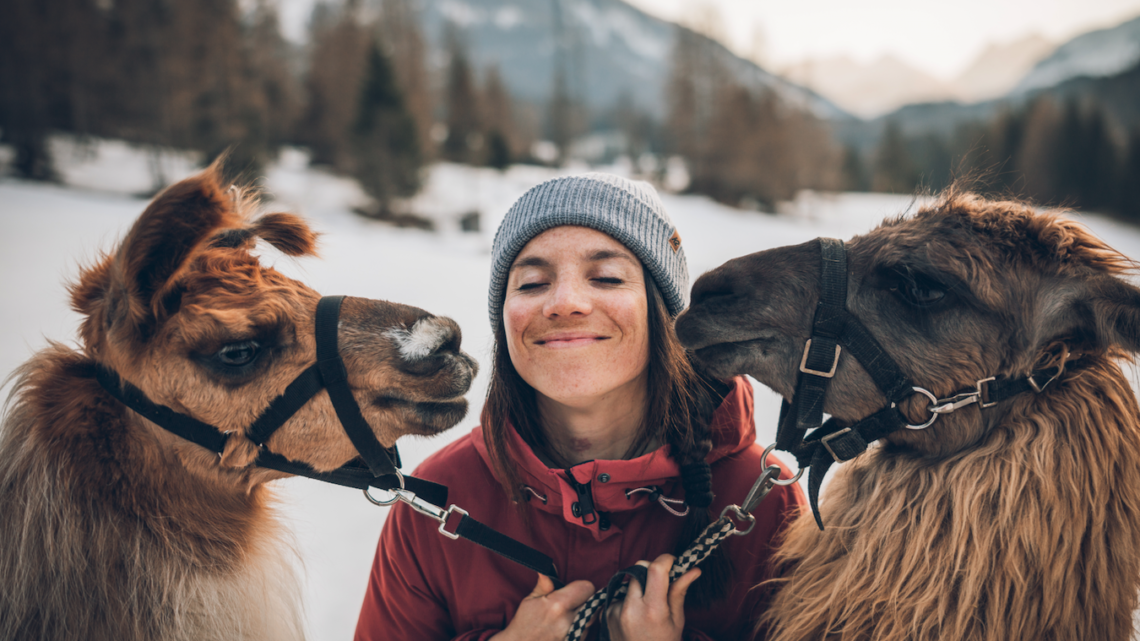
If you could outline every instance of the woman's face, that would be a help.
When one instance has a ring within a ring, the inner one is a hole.
[[[566,405],[583,407],[602,396],[644,385],[649,351],[646,289],[641,262],[622,244],[605,234],[585,227],[563,226],[550,229],[532,239],[516,257],[508,278],[503,313],[508,350],[513,364],[524,380],[543,395]]]

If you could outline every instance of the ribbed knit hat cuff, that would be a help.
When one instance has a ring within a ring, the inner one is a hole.
[[[511,264],[529,241],[550,228],[566,225],[587,227],[607,234],[628,248],[646,267],[662,295],[670,316],[677,316],[688,304],[688,272],[686,259],[674,226],[650,187],[610,175],[588,174],[551,180],[532,188],[511,207],[496,233],[492,253],[492,270],[488,303],[492,328],[496,327],[500,319]]]

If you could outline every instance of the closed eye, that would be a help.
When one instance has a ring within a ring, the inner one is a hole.
[[[609,285],[618,285],[624,283],[623,279],[611,277],[600,277],[592,279],[596,282]]]
[[[517,291],[527,291],[537,289],[546,285],[548,283],[535,282],[537,283],[526,283],[518,286]]]
[[[930,308],[943,301],[951,289],[933,277],[912,270],[908,267],[901,267],[894,270],[896,278],[889,290],[910,306],[921,308]]]

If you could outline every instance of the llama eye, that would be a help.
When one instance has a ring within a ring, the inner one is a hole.
[[[214,359],[219,363],[228,367],[242,367],[251,363],[256,359],[260,352],[260,344],[256,341],[250,340],[236,343],[232,343],[224,346],[214,354]]]
[[[916,307],[929,307],[939,302],[945,298],[947,291],[941,283],[919,274],[907,273],[902,281],[889,289],[898,294],[905,302]]]

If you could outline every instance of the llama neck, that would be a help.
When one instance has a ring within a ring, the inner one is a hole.
[[[1016,399],[1004,422],[975,447],[940,460],[924,459],[882,448],[840,468],[824,493],[822,508],[827,531],[818,533],[809,515],[795,523],[779,556],[788,577],[774,603],[771,623],[777,639],[820,638],[840,629],[854,632],[849,638],[903,639],[1128,638],[1140,574],[1140,431],[1136,399],[1116,364],[1104,358],[1069,376],[1046,394]]]
[[[58,466],[63,480],[78,501],[110,511],[119,527],[139,529],[139,535],[186,544],[171,549],[209,567],[224,567],[238,563],[245,552],[239,543],[261,537],[256,531],[270,515],[264,503],[262,487],[252,487],[244,473],[220,470],[215,455],[156,428],[111,398],[86,372],[89,364],[77,355],[52,353],[41,370],[33,373],[35,391],[26,395],[34,427],[29,437],[40,440],[45,464]]]
[[[74,640],[104,638],[128,641],[159,638],[174,641],[211,638],[243,639],[297,639],[302,636],[298,592],[291,556],[280,546],[278,525],[264,504],[263,489],[247,492],[237,484],[212,481],[181,466],[178,458],[90,379],[91,361],[57,344],[36,356],[20,369],[11,405],[0,431],[0,562],[0,604],[0,638]]]

